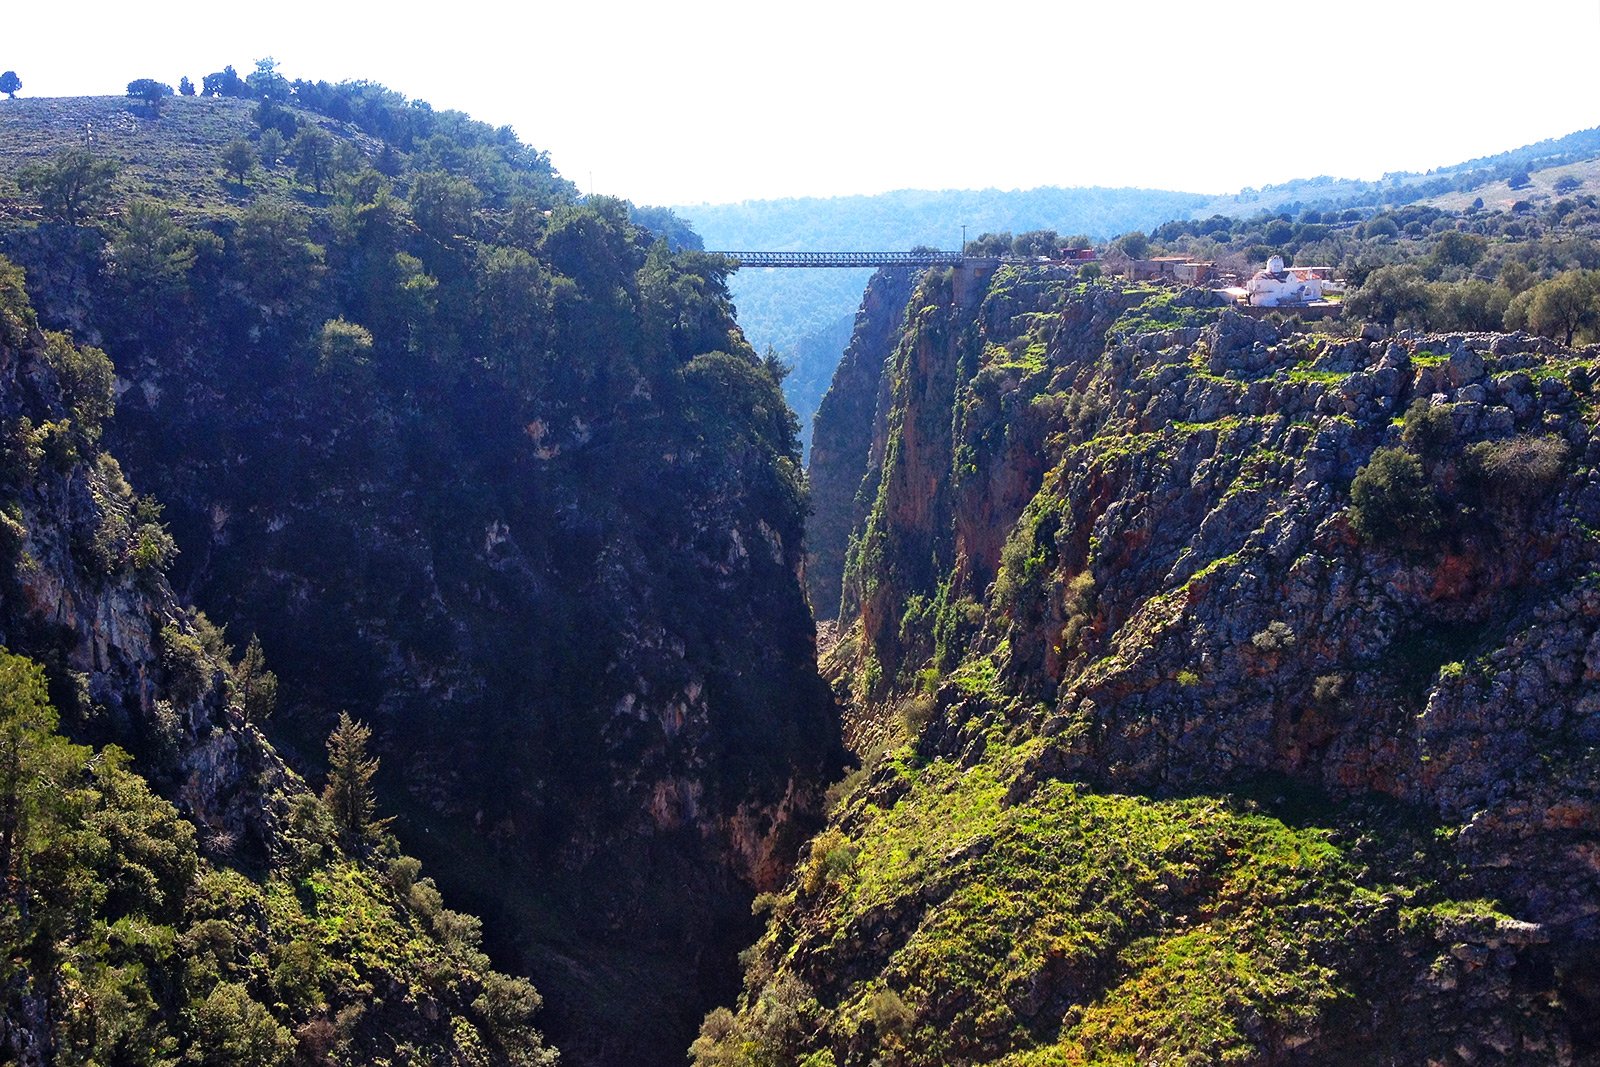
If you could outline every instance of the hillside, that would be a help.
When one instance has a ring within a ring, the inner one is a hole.
[[[484,914],[487,945],[503,966],[534,977],[549,1000],[543,1022],[572,1063],[674,1063],[706,1006],[727,991],[755,892],[782,882],[839,757],[835,708],[816,673],[812,626],[799,580],[803,506],[796,430],[771,365],[757,357],[734,323],[721,261],[659,242],[616,200],[579,201],[541,154],[501,131],[369,84],[286,83],[267,68],[250,75],[269,106],[219,96],[168,100],[158,117],[133,101],[13,101],[3,108],[3,249],[27,268],[42,323],[104,348],[116,366],[120,405],[106,434],[135,482],[159,495],[177,547],[172,582],[238,641],[258,633],[287,696],[267,730],[295,766],[316,769],[323,738],[342,710],[371,722],[383,767],[379,783],[400,839],[434,869],[447,896]],[[237,140],[258,157],[241,175],[224,172],[223,153]],[[96,131],[88,155],[72,154],[87,115]],[[70,205],[63,191],[78,174],[91,194]]]
[[[708,1016],[693,1050],[696,1063],[906,1064],[1595,1062],[1595,850],[1600,777],[1594,742],[1595,643],[1600,641],[1594,391],[1600,352],[1517,333],[1394,334],[1374,323],[1313,330],[1242,317],[1196,292],[1086,285],[1064,269],[1003,267],[960,299],[949,271],[924,275],[902,309],[886,299],[897,279],[876,278],[818,425],[811,477],[819,489],[860,478],[857,493],[818,492],[819,524],[848,527],[838,638],[825,657],[863,767],[839,788],[829,822],[786,890],[764,899],[768,929],[748,956],[742,997]]]
[[[964,228],[973,239],[983,232],[1053,229],[1064,235],[1085,234],[1099,242],[1131,229],[1145,229],[1190,213],[1205,197],[1159,190],[1049,187],[1027,190],[903,190],[877,195],[677,206],[674,210],[699,232],[707,248],[723,250],[833,250],[902,251],[921,246],[953,250],[960,245]],[[871,271],[854,270],[753,270],[737,272],[730,284],[742,327],[759,352],[771,346],[794,367],[785,392],[801,421],[803,438],[809,443],[813,416],[840,352],[817,350],[806,338],[843,332]]]
[[[1323,176],[1244,190],[1236,194],[1206,200],[1197,206],[1190,217],[1201,218],[1216,214],[1239,217],[1288,211],[1291,215],[1307,209],[1332,210],[1351,208],[1397,207],[1420,202],[1459,209],[1480,196],[1492,207],[1495,193],[1506,191],[1506,180],[1530,172],[1591,163],[1600,158],[1600,127],[1530,144],[1501,153],[1436,168],[1425,173],[1393,172],[1374,182]]]

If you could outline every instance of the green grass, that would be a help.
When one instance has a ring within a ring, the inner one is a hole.
[[[1407,887],[1371,883],[1363,863],[1348,856],[1337,832],[1298,815],[1294,824],[1222,795],[1167,799],[1097,793],[1047,779],[1017,800],[1011,785],[1045,743],[1037,740],[1013,744],[991,727],[985,756],[974,765],[891,756],[894,802],[881,807],[869,789],[848,801],[842,817],[850,832],[826,834],[754,955],[775,973],[799,977],[812,996],[801,1053],[850,1045],[850,1035],[872,1034],[871,1004],[888,989],[910,1012],[906,1031],[877,1037],[879,1052],[911,1066],[975,1061],[1011,1064],[1259,1062],[1262,1032],[1309,1033],[1362,996],[1361,954],[1396,935],[1395,914],[1378,906],[1387,893],[1412,901],[1404,929],[1422,938],[1461,918],[1494,914],[1491,904],[1443,899],[1429,883]]]

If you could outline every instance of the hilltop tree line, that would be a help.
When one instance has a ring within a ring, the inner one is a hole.
[[[1346,302],[1351,316],[1393,327],[1468,331],[1527,330],[1570,344],[1600,337],[1600,199],[1574,194],[1537,205],[1521,201],[1505,211],[1485,210],[1480,204],[1458,213],[1420,204],[1379,211],[1356,209],[1269,214],[1246,219],[1217,215],[1201,220],[1174,220],[1150,231],[1126,233],[1111,243],[1110,250],[1133,258],[1181,254],[1213,262],[1245,279],[1273,254],[1281,254],[1287,263],[1329,267],[1352,286]]]

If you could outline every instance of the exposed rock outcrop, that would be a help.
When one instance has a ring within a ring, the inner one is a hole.
[[[838,617],[849,535],[866,516],[877,486],[866,478],[882,459],[873,451],[873,444],[887,438],[883,421],[887,418],[891,357],[902,332],[906,307],[917,276],[901,267],[880,270],[870,279],[855,320],[854,330],[815,417],[808,470],[812,517],[806,528],[806,587],[813,610],[820,621]]]

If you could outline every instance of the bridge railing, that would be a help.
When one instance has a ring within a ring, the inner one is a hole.
[[[720,251],[708,253],[733,258],[742,267],[827,267],[848,268],[902,266],[920,267],[941,266],[959,266],[965,258],[960,252],[935,251],[925,252],[777,252]]]

